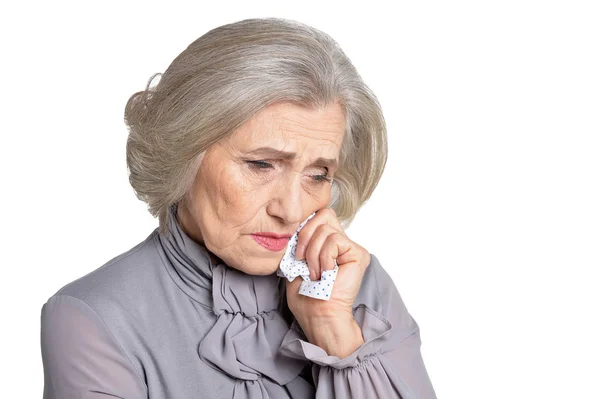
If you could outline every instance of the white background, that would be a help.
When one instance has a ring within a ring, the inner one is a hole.
[[[143,240],[158,225],[129,187],[125,159],[126,128],[122,116],[127,97],[144,87],[151,74],[163,71],[186,46],[211,28],[245,18],[275,16],[296,19],[325,31],[337,40],[381,101],[389,129],[389,162],[379,186],[347,232],[350,237],[376,255],[392,276],[408,308],[421,327],[422,354],[439,398],[600,398],[599,260],[600,256],[600,15],[596,1],[449,1],[387,2],[209,2],[6,2],[0,10],[2,102],[1,112],[2,234],[1,350],[2,398],[33,398],[42,396],[43,373],[39,343],[40,310],[46,299],[67,283],[91,271]]]

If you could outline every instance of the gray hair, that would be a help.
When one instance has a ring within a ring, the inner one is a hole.
[[[149,79],[145,90],[133,94],[126,103],[124,119],[129,131],[126,149],[126,157],[130,183],[138,199],[146,203],[151,214],[159,219],[159,232],[164,235],[168,230],[169,208],[184,200],[193,184],[205,151],[213,144],[231,134],[254,115],[272,103],[284,101],[316,109],[338,101],[346,117],[346,128],[340,154],[339,167],[332,182],[330,207],[334,209],[344,230],[350,225],[360,207],[369,199],[381,177],[387,161],[387,136],[385,122],[379,102],[336,42],[327,34],[300,22],[278,18],[257,18],[244,20],[215,28],[198,38],[176,57],[164,73],[156,73]],[[158,84],[152,85],[156,77],[160,78]]]

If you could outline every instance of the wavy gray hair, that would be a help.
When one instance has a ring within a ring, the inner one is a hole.
[[[224,25],[211,30],[193,42],[176,57],[164,73],[156,73],[149,79],[145,90],[132,94],[126,105],[124,119],[129,131],[126,149],[126,157],[130,183],[137,197],[146,203],[151,214],[159,219],[159,233],[167,233],[169,207],[184,200],[194,181],[206,149],[233,132],[255,114],[272,103],[286,101],[309,107],[320,107],[339,101],[346,118],[346,128],[340,153],[339,168],[334,177],[330,206],[334,209],[344,230],[350,225],[360,207],[369,199],[380,179],[387,161],[387,136],[384,118],[377,98],[363,81],[350,61],[335,41],[325,33],[300,22],[278,18],[255,18]],[[158,84],[152,85],[156,77],[160,78]]]

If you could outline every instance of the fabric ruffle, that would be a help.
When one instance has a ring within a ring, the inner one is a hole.
[[[204,362],[238,380],[234,390],[233,399],[251,399],[284,398],[290,396],[284,386],[297,378],[301,380],[293,383],[302,388],[300,398],[314,398],[314,387],[299,376],[307,361],[284,356],[278,351],[282,341],[289,330],[287,323],[277,311],[278,299],[278,279],[275,275],[263,276],[255,276],[246,274],[221,264],[213,268],[213,310],[218,320],[199,344],[198,352],[200,357]]]
[[[386,349],[390,347],[390,341],[398,339],[390,321],[364,304],[359,304],[353,311],[355,320],[361,329],[365,342],[351,354],[342,359],[336,356],[330,356],[320,347],[309,342],[296,320],[292,324],[281,345],[280,352],[292,358],[309,360],[313,363],[312,370],[312,376],[316,386],[315,399],[334,398],[383,398],[416,399],[417,397],[409,385],[395,370],[384,354]]]
[[[337,369],[341,369],[358,366],[363,361],[379,351],[389,338],[392,326],[389,321],[365,305],[361,304],[353,309],[354,318],[361,329],[363,337],[365,342],[351,354],[342,359],[336,356],[331,356],[322,348],[309,342],[295,319],[291,327],[283,339],[280,349],[281,353],[291,358],[309,360],[316,364],[323,366],[329,366]]]

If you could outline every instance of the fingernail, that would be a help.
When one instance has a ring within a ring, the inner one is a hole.
[[[310,273],[310,279],[312,280],[316,280],[316,276],[315,272],[311,270]]]

